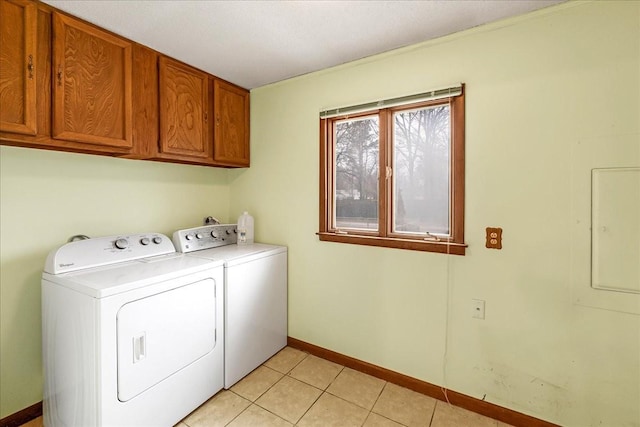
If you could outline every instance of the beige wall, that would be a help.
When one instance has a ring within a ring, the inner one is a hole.
[[[289,245],[289,335],[402,373],[556,423],[577,426],[640,426],[640,296],[596,293],[589,289],[590,170],[594,167],[640,166],[640,1],[572,2],[529,15],[252,90],[252,168],[230,172],[230,211],[248,208],[255,218],[257,240]],[[462,257],[320,242],[315,235],[318,225],[318,111],[435,89],[459,82],[466,82],[466,240],[469,245],[467,256]],[[484,249],[484,229],[490,225],[504,228],[503,251]],[[471,299],[486,299],[486,321],[471,318]]]
[[[199,225],[205,215],[217,215],[223,222],[227,220],[229,197],[226,170],[192,166],[136,161],[2,146],[0,150],[0,385],[0,419],[42,400],[40,277],[47,253],[75,234],[98,236],[136,232],[158,232],[169,234],[177,229]]]
[[[276,84],[252,91],[252,167],[247,170],[227,170],[0,147],[0,418],[41,400],[42,384],[40,334],[40,274],[46,253],[73,234],[105,235],[146,230],[168,233],[191,225],[210,213],[231,221],[245,208],[255,216],[257,240],[289,245],[289,332],[291,336],[473,396],[564,425],[640,426],[640,316],[640,301],[635,295],[592,294],[588,288],[590,171],[592,167],[640,166],[640,1],[604,2],[572,3]],[[466,239],[470,249],[463,257],[318,242],[318,112],[323,109],[430,90],[458,82],[467,83],[467,150]],[[484,249],[484,227],[504,227],[504,250]],[[486,321],[471,319],[471,298],[487,300]]]

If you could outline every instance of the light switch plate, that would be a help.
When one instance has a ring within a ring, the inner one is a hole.
[[[474,318],[481,319],[485,319],[485,302],[484,300],[472,299],[472,308],[473,312],[472,317]]]

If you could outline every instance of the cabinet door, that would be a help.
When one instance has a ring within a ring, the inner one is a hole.
[[[250,159],[249,150],[249,92],[245,90],[220,80],[216,79],[214,85],[214,108],[215,114],[214,161],[221,164],[237,166],[249,166]]]
[[[53,45],[53,93],[54,97],[53,110],[53,138],[114,147],[132,147],[132,109],[131,86],[132,52],[131,43],[97,28],[61,14],[53,12]]]
[[[4,0],[0,2],[0,106],[0,130],[10,132],[31,135],[35,135],[37,130],[36,121],[36,75],[35,60],[36,56],[37,10],[35,3],[17,0],[8,1]]]
[[[166,57],[160,57],[159,62],[160,137],[160,152],[164,154],[176,155],[179,159],[183,157],[200,159],[211,158],[211,144],[208,138],[208,74]]]
[[[133,152],[126,157],[147,159],[156,157],[159,150],[159,101],[158,53],[142,45],[134,44],[133,51],[132,91],[133,95]]]

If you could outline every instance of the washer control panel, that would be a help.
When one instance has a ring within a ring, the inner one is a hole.
[[[237,243],[237,224],[217,224],[215,225],[209,225],[176,231],[173,235],[173,242],[178,252],[186,253],[206,249],[233,244]]]

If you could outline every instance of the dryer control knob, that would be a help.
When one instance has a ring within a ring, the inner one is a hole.
[[[187,234],[185,237],[186,240],[191,240],[193,239],[193,235],[191,234]]]
[[[232,233],[227,229],[226,231],[225,229],[226,234],[229,235]]]
[[[215,239],[219,238],[218,237],[218,235],[216,234],[217,233],[212,231],[211,233],[211,237]]]
[[[197,239],[202,239],[203,237],[204,236],[200,233],[197,233],[196,236]]]
[[[162,238],[158,236],[157,236],[153,238],[153,242],[156,244],[160,244],[162,242]]]
[[[144,246],[149,245],[150,241],[150,239],[145,237],[140,240],[140,243]]]
[[[119,239],[118,239],[114,242],[114,246],[118,249],[120,249],[122,250],[127,248],[128,246],[128,242],[126,239],[122,238]]]

